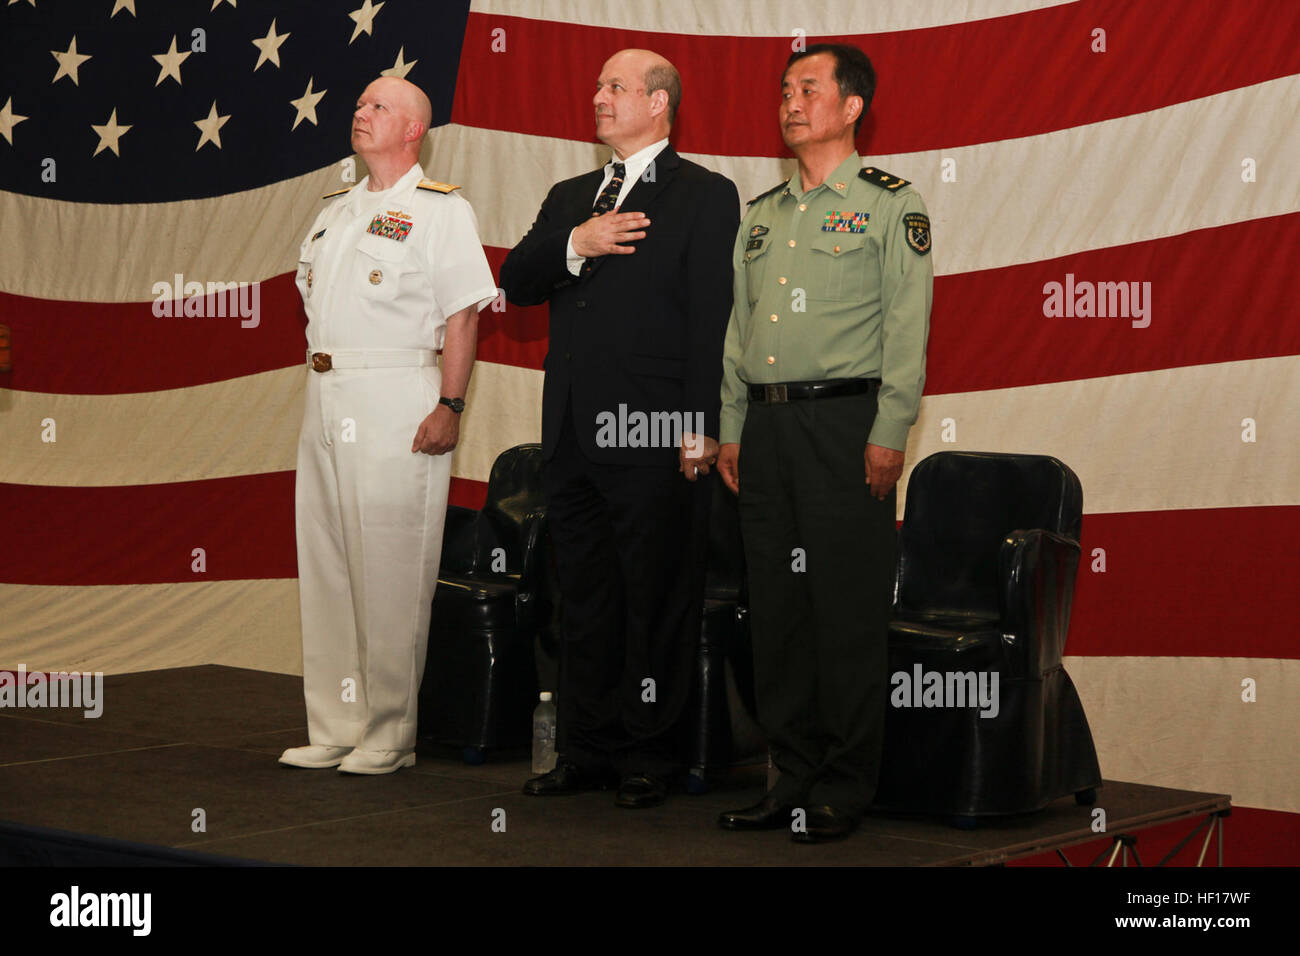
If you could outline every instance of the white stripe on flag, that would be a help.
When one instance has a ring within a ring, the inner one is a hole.
[[[925,397],[910,437],[899,499],[900,518],[910,468],[933,451],[958,450],[1051,454],[1068,464],[1083,481],[1085,512],[1100,513],[1300,504],[1300,445],[1281,437],[1300,417],[1300,358],[1291,356],[1161,370],[1041,385]],[[0,442],[0,482],[40,485],[111,486],[194,480],[294,470],[305,372],[296,367],[188,389],[115,396],[73,396],[12,392],[0,398],[10,403],[10,419],[36,423],[48,415],[59,421],[59,442],[46,444],[33,424],[24,440]],[[476,366],[452,471],[455,476],[486,482],[496,456],[507,447],[540,440],[541,371],[480,361]],[[1242,419],[1253,418],[1261,438],[1257,443],[1242,442]]]

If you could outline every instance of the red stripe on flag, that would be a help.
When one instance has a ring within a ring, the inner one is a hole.
[[[467,508],[475,510],[481,510],[486,501],[487,491],[487,482],[463,478],[453,477],[450,484],[449,493],[449,505]]]
[[[879,78],[878,94],[858,139],[876,154],[929,150],[1038,134],[1147,111],[1300,72],[1300,7],[1271,0],[1237,0],[1226,17],[1222,0],[1185,0],[1177,5],[1133,3],[1129,0],[1095,0],[952,25],[863,36],[809,36],[807,43],[839,40],[862,46],[871,58]],[[684,96],[673,137],[678,150],[716,155],[786,156],[777,125],[780,79],[793,42],[790,36],[756,38],[634,31],[471,12],[468,18],[451,119],[464,125],[590,142],[595,140],[592,94],[603,61],[621,48],[650,48],[670,59],[681,73]],[[1093,52],[1093,30],[1105,30],[1105,52]]]
[[[16,584],[53,585],[115,585],[297,577],[293,471],[245,476],[139,486],[76,487],[0,484],[0,495],[7,513],[6,547],[0,551],[0,581]],[[196,548],[204,549],[205,572],[192,570]]]
[[[1281,320],[1291,313],[1300,288],[1291,260],[1300,240],[1300,213],[1199,230],[1174,237],[1094,250],[1027,264],[936,278],[925,394],[940,394],[1038,384],[1300,353],[1300,323]],[[1073,284],[1076,302],[1085,283],[1129,283],[1137,283],[1150,310],[1148,327],[1133,327],[1146,318],[1044,316],[1046,283]],[[1150,303],[1146,301],[1144,283],[1150,283]]]
[[[0,484],[0,496],[6,511],[5,549],[0,550],[0,583],[43,585],[117,585],[297,577],[294,496],[295,472],[285,472],[155,485],[94,487],[43,486]],[[479,509],[486,499],[487,483],[454,477],[450,489],[450,504]],[[195,547],[204,549],[205,572],[192,571]]]
[[[116,394],[180,388],[236,378],[305,362],[307,320],[293,274],[285,274],[260,282],[256,326],[243,327],[239,315],[216,316],[216,296],[202,299],[207,317],[155,316],[153,302],[83,302],[39,299],[0,292],[0,312],[12,329],[12,371],[0,379],[0,386],[18,390],[68,394]]]
[[[1300,653],[1290,633],[1289,576],[1300,526],[1300,506],[1087,515],[1084,520],[1081,563],[1066,653],[1093,656],[1180,656],[1296,658]],[[0,582],[39,585],[106,585],[296,577],[293,471],[269,474],[160,485],[93,488],[0,485],[9,517],[8,546],[0,554]],[[450,503],[481,508],[487,485],[458,479],[452,482]],[[192,572],[192,548],[205,548],[207,572]],[[1105,572],[1092,571],[1097,547],[1105,551]]]
[[[1095,656],[1192,656],[1296,659],[1300,651],[1292,633],[1295,543],[1300,533],[1300,506],[1279,506],[1084,515],[1081,543],[1082,554],[1065,654]],[[1092,570],[1103,558],[1105,571]]]
[[[549,324],[549,311],[547,306],[524,307],[507,303],[503,296],[499,300],[504,306],[504,310],[498,313],[492,305],[479,312],[478,323],[479,336],[477,358],[489,362],[540,370],[548,348]],[[499,276],[500,268],[509,250],[496,247],[485,247],[485,253],[494,276]]]

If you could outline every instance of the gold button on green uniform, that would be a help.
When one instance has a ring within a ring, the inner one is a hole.
[[[734,301],[725,343],[720,442],[739,442],[748,404],[747,385],[860,378],[881,378],[876,415],[867,442],[904,451],[909,428],[915,423],[925,377],[925,354],[932,298],[933,272],[928,212],[918,192],[905,180],[871,167],[863,168],[859,154],[853,153],[819,185],[803,193],[799,174],[751,201],[734,249]]]

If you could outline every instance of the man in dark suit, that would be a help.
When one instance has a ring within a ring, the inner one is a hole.
[[[544,796],[602,788],[618,779],[617,805],[636,809],[664,802],[669,777],[682,767],[674,734],[689,697],[699,634],[709,499],[707,483],[696,481],[717,461],[722,347],[732,298],[730,247],[739,223],[739,195],[730,180],[679,157],[667,140],[681,96],[680,78],[670,62],[647,50],[624,50],[604,63],[593,99],[597,137],[614,151],[605,167],[555,185],[546,198],[534,224],[502,265],[500,282],[509,301],[523,306],[550,302],[550,330],[543,395],[544,483],[563,611],[557,767],[525,783],[525,794]]]

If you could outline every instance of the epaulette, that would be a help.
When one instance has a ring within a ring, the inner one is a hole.
[[[447,194],[461,187],[454,185],[428,180],[421,180],[416,188],[420,189],[427,190]]]
[[[760,194],[747,202],[747,205],[752,205],[761,199],[779,190],[783,189],[788,185],[788,181],[783,181],[770,189]]]
[[[910,184],[910,181],[892,175],[871,167],[860,169],[859,176],[863,180],[890,191],[895,191]]]
[[[321,199],[329,199],[341,195],[350,191],[350,188],[344,188],[324,195]]]

